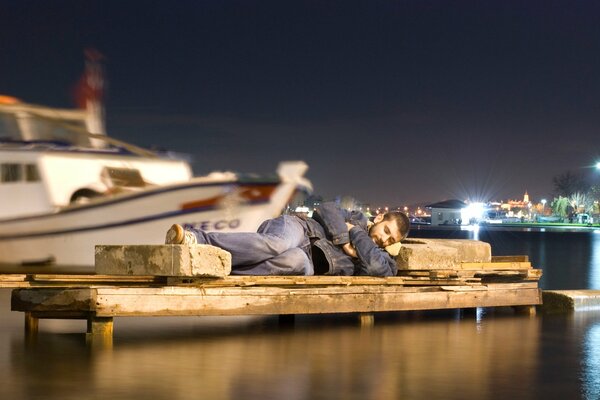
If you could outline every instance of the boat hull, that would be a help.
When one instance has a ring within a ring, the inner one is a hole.
[[[80,266],[93,269],[95,245],[136,244],[163,244],[166,231],[174,223],[198,228],[208,231],[237,232],[255,231],[264,220],[279,215],[298,187],[292,182],[256,182],[246,183],[237,181],[217,182],[190,181],[186,183],[171,185],[137,193],[100,200],[89,204],[65,208],[53,213],[0,221],[0,263],[31,265],[49,264],[58,269],[62,266]]]

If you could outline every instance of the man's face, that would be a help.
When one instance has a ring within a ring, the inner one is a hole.
[[[401,235],[400,231],[395,221],[387,221],[381,220],[377,221],[377,217],[375,222],[369,231],[369,235],[378,247],[384,248],[400,241]]]

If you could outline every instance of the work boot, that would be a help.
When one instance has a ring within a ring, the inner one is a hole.
[[[192,245],[197,244],[196,236],[190,231],[184,229],[181,225],[177,224],[173,224],[170,229],[166,232],[165,244],[179,244]]]

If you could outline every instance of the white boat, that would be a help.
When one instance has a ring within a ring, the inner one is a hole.
[[[302,162],[280,163],[277,176],[263,177],[226,173],[213,173],[204,177],[193,177],[188,161],[141,149],[106,136],[98,119],[98,109],[78,110],[57,109],[22,103],[13,98],[0,95],[0,263],[28,265],[51,265],[53,270],[65,266],[80,266],[93,268],[95,244],[163,244],[166,230],[174,223],[196,227],[209,231],[255,231],[262,221],[280,214],[300,186],[311,185],[302,177],[308,166]]]

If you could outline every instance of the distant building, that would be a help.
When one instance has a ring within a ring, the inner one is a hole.
[[[464,202],[456,199],[453,199],[427,205],[426,208],[431,209],[431,225],[459,225],[463,223],[461,214],[463,209],[468,205]]]

